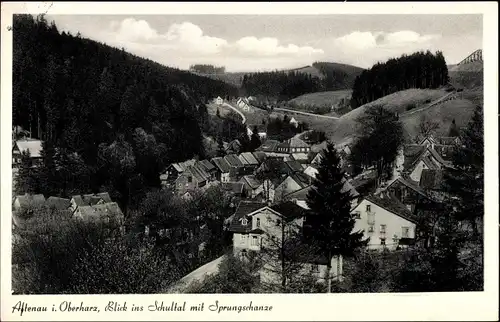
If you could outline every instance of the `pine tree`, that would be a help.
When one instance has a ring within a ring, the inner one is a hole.
[[[482,241],[482,232],[477,226],[482,224],[484,213],[484,142],[483,111],[481,106],[476,106],[473,117],[460,137],[461,146],[458,146],[453,155],[453,168],[448,168],[445,173],[445,186],[455,210],[453,213],[457,220],[470,223],[474,236],[478,241]]]
[[[310,209],[312,214],[307,216],[307,220],[311,234],[308,238],[312,239],[319,248],[322,255],[326,257],[327,261],[327,276],[330,277],[331,264],[331,260],[333,256],[351,255],[355,249],[365,246],[367,241],[363,239],[363,232],[353,232],[355,221],[354,215],[351,212],[351,205],[352,197],[349,191],[343,191],[345,180],[345,174],[341,167],[340,159],[334,146],[331,142],[327,142],[327,147],[324,151],[324,157],[321,159],[317,174],[312,187],[307,196],[307,204]],[[328,290],[331,291],[331,278],[328,278]]]
[[[216,116],[220,118],[221,116],[220,117],[220,112],[219,108],[217,108],[216,115]]]
[[[250,144],[250,148],[251,152],[255,151],[261,144],[261,141],[258,133],[258,129],[257,126],[254,126],[253,131],[251,137]]]
[[[457,137],[461,134],[460,133],[458,129],[456,124],[455,119],[453,119],[449,129],[448,136],[451,137]]]
[[[217,156],[220,157],[224,157],[226,154],[223,143],[222,135],[219,135],[217,139],[217,146],[218,144],[217,152]]]

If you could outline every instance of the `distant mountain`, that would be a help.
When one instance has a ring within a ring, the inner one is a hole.
[[[328,79],[327,85],[325,90],[330,90],[351,89],[354,83],[354,79],[364,70],[360,67],[332,62],[316,62],[311,65],[304,66],[296,68],[284,69],[275,71],[282,72],[296,72],[305,74],[322,79]],[[195,74],[226,82],[234,86],[241,87],[244,75],[251,75],[259,72],[224,72],[226,73],[209,74],[195,73]]]

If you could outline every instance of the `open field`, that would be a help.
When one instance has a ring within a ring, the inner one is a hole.
[[[295,98],[289,101],[289,103],[294,104],[306,106],[329,106],[327,107],[335,106],[343,99],[351,99],[352,89],[347,89],[345,90],[330,91],[311,93],[305,94]]]

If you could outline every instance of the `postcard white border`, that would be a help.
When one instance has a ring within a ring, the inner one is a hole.
[[[417,2],[315,3],[265,3],[175,3],[127,2],[118,4],[107,2],[84,3],[50,2],[12,2],[1,4],[1,123],[1,196],[1,321],[47,320],[60,321],[121,320],[125,321],[140,320],[158,321],[163,320],[195,320],[199,321],[246,320],[287,321],[364,320],[376,321],[411,320],[498,320],[498,178],[498,15],[498,4],[494,2]],[[285,295],[149,295],[25,296],[11,296],[11,189],[12,175],[11,171],[12,33],[7,28],[12,22],[12,13],[39,13],[47,12],[51,14],[109,14],[113,15],[184,14],[276,14],[284,15],[307,14],[483,14],[484,95],[485,139],[485,292],[469,293],[367,294]],[[81,300],[87,305],[98,305],[102,307],[110,300],[148,306],[156,300],[186,302],[190,305],[205,302],[207,306],[218,300],[222,305],[247,305],[251,301],[256,305],[273,305],[273,310],[269,312],[216,313],[206,309],[203,313],[191,312],[141,312],[111,313],[102,311],[98,314],[86,313],[26,314],[12,314],[12,306],[19,301],[51,307],[63,301],[71,301],[77,305]]]

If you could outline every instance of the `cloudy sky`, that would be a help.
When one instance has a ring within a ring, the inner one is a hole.
[[[192,64],[203,63],[225,66],[227,71],[253,71],[300,67],[316,61],[340,62],[366,68],[379,61],[419,50],[441,50],[444,54],[448,64],[455,64],[477,49],[482,48],[482,15],[280,15],[148,15],[144,16],[94,15],[47,15],[48,20],[54,20],[59,29],[103,42],[116,47],[123,47],[128,51],[166,65],[186,69]]]

